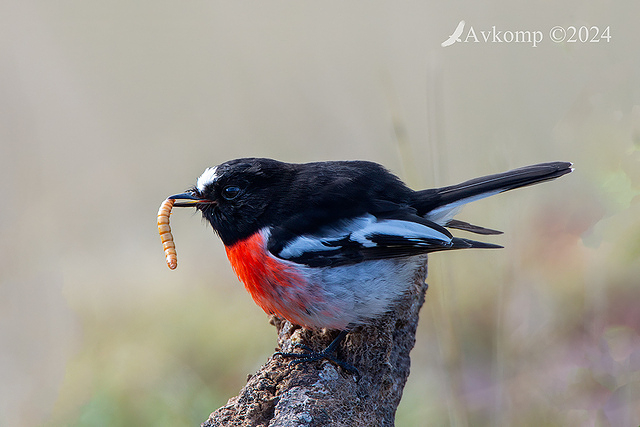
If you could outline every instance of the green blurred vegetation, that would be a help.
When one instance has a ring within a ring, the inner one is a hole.
[[[204,168],[238,156],[267,156],[289,161],[362,158],[382,162],[415,188],[442,186],[538,161],[573,160],[577,171],[557,181],[498,196],[464,208],[458,218],[506,232],[487,240],[506,246],[503,250],[436,254],[430,257],[429,289],[412,358],[412,371],[397,416],[397,426],[448,425],[558,425],[631,426],[640,424],[640,61],[637,24],[640,3],[632,1],[549,4],[543,3],[333,2],[318,4],[291,2],[34,2],[0,3],[0,227],[0,426],[198,425],[237,391],[274,350],[276,332],[233,275],[219,241],[197,216],[181,210],[171,217],[180,262],[177,271],[167,270],[154,220],[163,198],[189,187]],[[611,25],[611,44],[463,45],[439,47],[461,18],[478,28],[544,29],[559,25]]]
[[[66,375],[74,380],[65,384],[58,403],[57,421],[64,425],[70,419],[77,420],[77,425],[197,425],[207,418],[214,405],[220,406],[240,388],[248,372],[255,371],[262,362],[259,353],[267,354],[273,350],[274,342],[264,316],[256,310],[248,315],[237,316],[238,302],[231,296],[202,287],[193,291],[187,296],[166,296],[143,302],[153,306],[153,310],[132,308],[123,312],[106,304],[99,314],[94,311],[79,314],[85,330],[82,348],[72,360]]]

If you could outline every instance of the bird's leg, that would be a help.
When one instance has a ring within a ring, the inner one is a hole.
[[[274,354],[286,357],[290,357],[294,358],[288,365],[296,365],[300,363],[311,362],[324,359],[329,361],[341,367],[346,371],[359,377],[360,376],[358,370],[352,365],[342,360],[338,359],[335,353],[340,343],[348,333],[348,330],[342,330],[336,338],[323,350],[317,353],[307,346],[301,343],[296,343],[295,346],[307,351],[302,353],[288,353],[279,351]]]

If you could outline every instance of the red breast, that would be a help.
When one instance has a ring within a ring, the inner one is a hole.
[[[265,233],[261,231],[226,248],[228,258],[236,274],[257,304],[268,314],[275,314],[296,324],[305,326],[305,319],[318,299],[317,295],[312,294],[307,282],[291,263],[274,257],[266,250],[266,242]]]

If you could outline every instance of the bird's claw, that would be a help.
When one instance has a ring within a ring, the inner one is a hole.
[[[320,360],[327,360],[336,365],[341,367],[342,369],[360,379],[359,371],[352,365],[344,361],[339,359],[328,352],[327,351],[317,352],[312,351],[311,348],[303,344],[298,343],[294,346],[300,348],[308,352],[298,353],[290,353],[279,351],[274,354],[284,357],[289,357],[293,358],[288,365],[293,366],[303,363],[313,362]]]

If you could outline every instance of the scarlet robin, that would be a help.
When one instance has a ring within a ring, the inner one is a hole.
[[[205,170],[192,189],[169,198],[180,200],[173,206],[193,206],[200,211],[222,240],[233,269],[255,301],[266,313],[276,315],[308,329],[328,328],[343,331],[323,353],[296,354],[295,362],[327,358],[349,368],[330,355],[340,340],[353,327],[364,324],[385,314],[409,288],[414,272],[425,263],[425,254],[437,251],[472,248],[501,248],[494,244],[454,237],[448,229],[458,229],[483,235],[502,233],[453,219],[461,205],[509,190],[557,178],[572,171],[570,162],[556,162],[533,165],[497,174],[474,179],[448,187],[414,191],[381,165],[365,161],[337,161],[294,164],[263,158],[243,158],[229,161]]]

